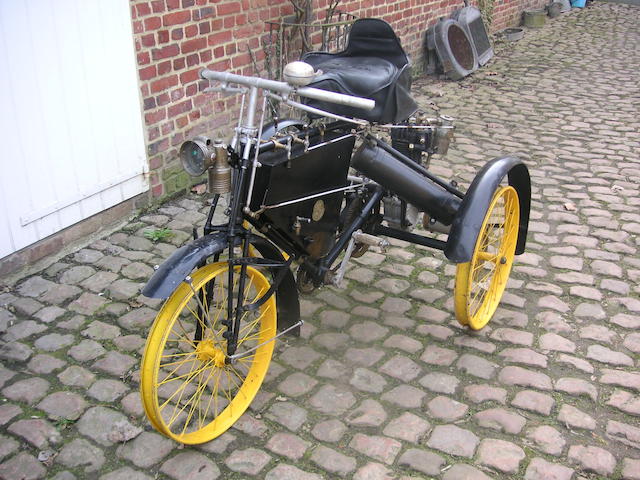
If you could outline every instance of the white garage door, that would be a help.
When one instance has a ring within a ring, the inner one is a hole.
[[[146,161],[129,5],[128,0],[0,0],[0,258],[18,250],[99,212],[147,190]]]

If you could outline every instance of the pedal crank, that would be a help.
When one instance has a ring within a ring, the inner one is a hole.
[[[346,268],[356,248],[360,248],[362,246],[374,246],[379,247],[384,253],[389,245],[387,240],[370,234],[364,233],[360,230],[356,230],[353,234],[348,244],[343,258],[337,270],[327,272],[325,283],[331,284],[339,288],[342,288],[342,282],[346,272]]]

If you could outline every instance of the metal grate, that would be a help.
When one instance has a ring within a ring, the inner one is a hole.
[[[268,75],[273,79],[282,80],[282,72],[284,67],[288,62],[298,60],[306,52],[316,50],[334,52],[344,50],[351,26],[358,17],[351,14],[336,11],[323,22],[301,23],[293,23],[282,20],[278,22],[267,22],[269,29],[268,34],[262,43],[265,55],[265,65]]]

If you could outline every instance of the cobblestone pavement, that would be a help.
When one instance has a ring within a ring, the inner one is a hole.
[[[415,85],[422,101],[458,118],[457,138],[446,162],[436,162],[434,171],[466,183],[487,159],[508,152],[522,151],[531,169],[534,191],[528,253],[518,258],[503,305],[490,325],[477,334],[458,327],[452,313],[453,268],[440,253],[395,241],[387,256],[372,251],[353,263],[345,290],[325,288],[303,299],[304,338],[280,341],[265,386],[247,414],[223,437],[205,446],[182,448],[155,433],[142,416],[137,387],[139,357],[158,303],[137,295],[155,265],[188,238],[191,226],[204,220],[201,196],[179,200],[134,221],[124,229],[73,254],[0,294],[1,357],[0,376],[0,479],[87,478],[106,480],[249,478],[284,479],[352,478],[356,479],[409,478],[473,479],[496,478],[554,479],[603,478],[640,479],[640,294],[640,173],[639,7],[600,4],[556,19],[515,45],[498,45],[499,57],[472,78],[459,83],[422,80]],[[170,242],[151,243],[142,232],[162,226],[177,232]]]

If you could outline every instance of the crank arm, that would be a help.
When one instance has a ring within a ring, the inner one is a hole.
[[[259,344],[244,352],[235,354],[227,357],[227,360],[232,363],[251,354],[252,352],[265,345],[276,340],[279,337],[294,329],[303,325],[305,321],[300,320],[294,324],[277,334],[273,337]]]

